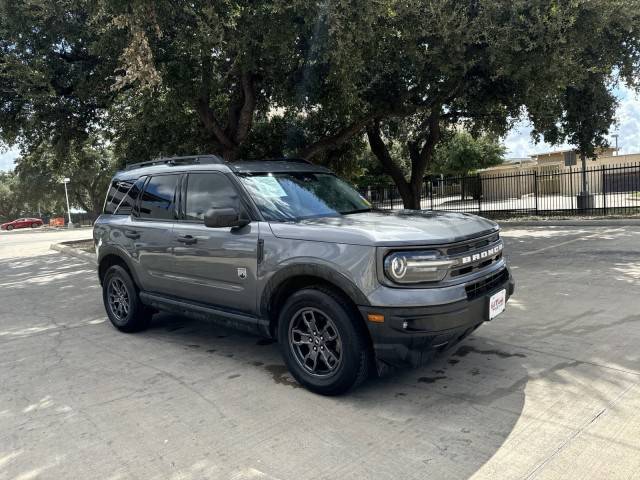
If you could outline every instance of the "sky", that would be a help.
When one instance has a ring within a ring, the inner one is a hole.
[[[622,85],[615,90],[619,103],[617,114],[617,124],[611,127],[611,134],[618,133],[618,144],[621,154],[636,153],[640,152],[640,96]],[[552,146],[543,142],[534,145],[530,135],[531,127],[528,122],[518,122],[504,140],[507,151],[506,158],[520,158],[547,151],[571,148],[567,145]],[[13,169],[13,163],[18,154],[17,148],[9,148],[7,151],[0,150],[0,171]],[[610,138],[610,144],[615,147],[614,140]]]
[[[610,134],[618,134],[618,146],[621,154],[640,153],[640,96],[624,86],[615,88],[615,94],[619,101],[619,105],[616,114],[616,124],[611,127]],[[531,140],[531,126],[526,122],[519,122],[503,140],[507,150],[506,158],[521,158],[544,152],[572,148],[568,145],[559,145],[553,146],[543,142],[536,144]],[[615,148],[615,140],[609,136],[610,145]]]

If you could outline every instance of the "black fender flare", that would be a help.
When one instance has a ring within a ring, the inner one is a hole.
[[[270,305],[274,294],[284,282],[294,277],[303,276],[320,278],[328,283],[332,284],[347,294],[354,303],[358,306],[370,306],[368,299],[354,283],[344,275],[332,268],[321,264],[293,264],[283,268],[273,275],[266,285],[262,292],[260,303],[260,313],[265,318],[270,318]]]
[[[136,269],[129,253],[121,247],[110,245],[105,246],[100,246],[99,255],[97,263],[98,275],[100,275],[100,270],[103,260],[108,256],[116,256],[124,263],[131,274],[136,285],[140,288],[140,284]]]

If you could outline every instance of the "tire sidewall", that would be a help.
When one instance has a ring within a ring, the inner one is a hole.
[[[114,326],[119,329],[127,330],[133,327],[136,315],[139,309],[139,302],[136,288],[131,278],[125,269],[118,265],[114,265],[107,270],[103,282],[103,301],[107,315]],[[117,277],[124,283],[130,301],[129,310],[127,317],[123,322],[117,320],[111,309],[108,300],[108,290],[111,280]]]
[[[8,231],[11,231],[15,228],[11,225],[10,225],[6,227],[7,232]]]
[[[325,394],[337,394],[348,390],[357,378],[361,360],[360,341],[357,337],[359,333],[349,312],[329,295],[320,290],[310,288],[301,290],[293,294],[286,303],[280,313],[278,324],[278,339],[284,360],[291,373],[297,381],[313,391]],[[317,377],[310,374],[299,364],[289,340],[289,328],[295,314],[305,307],[313,307],[331,317],[340,335],[342,344],[342,357],[340,365],[332,375],[324,377]]]

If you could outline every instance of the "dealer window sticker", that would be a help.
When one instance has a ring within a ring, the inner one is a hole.
[[[265,197],[270,198],[279,198],[287,196],[287,194],[278,181],[275,177],[271,176],[256,176],[248,178],[253,184],[254,188],[261,194]]]

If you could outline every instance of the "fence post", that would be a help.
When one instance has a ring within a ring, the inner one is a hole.
[[[604,214],[606,217],[607,213],[606,190],[605,173],[605,165],[601,165],[601,188],[603,195],[603,204]]]
[[[535,215],[538,215],[538,174],[537,170],[534,170],[534,191],[535,211]]]
[[[433,210],[433,181],[431,180],[429,180],[428,184],[429,188],[430,204],[430,210]]]
[[[481,211],[481,206],[482,190],[481,177],[479,173],[477,175],[476,193],[478,197],[478,213],[482,212]]]
[[[576,201],[574,194],[573,185],[573,174],[572,167],[570,164],[569,168],[570,176],[570,185],[571,205],[571,209],[574,210],[574,205]]]

